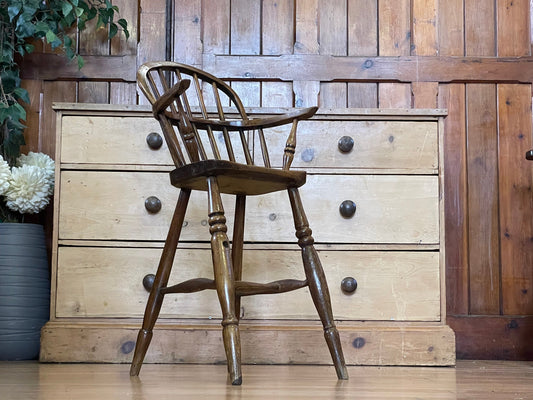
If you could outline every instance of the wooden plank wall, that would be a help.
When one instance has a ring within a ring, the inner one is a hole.
[[[448,322],[456,330],[458,358],[533,359],[533,163],[525,161],[524,154],[532,145],[532,100],[531,35],[532,1],[521,0],[175,0],[169,5],[166,0],[114,0],[131,25],[132,40],[94,41],[103,34],[91,32],[79,36],[79,49],[86,57],[87,65],[81,72],[61,62],[45,48],[38,54],[27,59],[23,70],[24,84],[31,94],[27,134],[28,148],[53,154],[55,121],[51,108],[52,101],[68,101],[118,103],[144,103],[135,90],[135,69],[144,61],[164,58],[170,51],[172,59],[203,68],[231,82],[248,106],[299,106],[318,105],[322,107],[445,108],[449,111],[445,123],[445,178],[447,302]],[[172,36],[166,37],[165,22],[171,22]]]

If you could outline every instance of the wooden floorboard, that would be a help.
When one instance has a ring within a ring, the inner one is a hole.
[[[350,381],[338,381],[331,366],[243,365],[243,384],[239,388],[226,383],[226,365],[184,365],[150,364],[144,365],[139,378],[130,378],[128,371],[129,366],[124,364],[42,364],[35,362],[0,362],[0,398],[4,400],[34,399],[47,400],[78,400],[209,399],[466,399],[533,399],[533,362],[471,361],[459,360],[456,367],[349,367]]]

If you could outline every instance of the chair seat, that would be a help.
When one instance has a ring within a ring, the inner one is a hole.
[[[242,164],[224,160],[218,160],[210,159],[208,160],[191,163],[171,171],[170,176],[171,184],[178,188],[207,191],[207,177],[213,176],[217,177],[218,185],[221,193],[248,195],[259,195],[282,190],[293,187],[300,187],[306,182],[306,175],[305,171],[289,171]]]

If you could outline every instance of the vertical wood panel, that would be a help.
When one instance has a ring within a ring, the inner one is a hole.
[[[165,60],[165,29],[161,28],[165,26],[165,11],[164,0],[157,0],[157,2],[162,8],[163,12],[153,12],[147,7],[143,7],[144,3],[155,4],[148,0],[141,0],[140,29],[140,35],[138,47],[137,60],[138,66],[148,61],[161,60]],[[138,104],[150,104],[144,95],[138,89]]]
[[[531,133],[531,84],[499,84],[498,89],[499,131],[499,194],[500,206],[502,287],[503,303],[503,312],[507,315],[520,315],[533,314],[533,220],[531,214],[533,207],[533,169],[530,162],[525,160],[524,153],[532,147]]]
[[[379,17],[379,51],[381,56],[396,56],[409,55],[411,42],[410,21],[410,0],[380,0],[378,13]]]
[[[411,52],[413,55],[426,56],[437,56],[437,14],[437,0],[412,0],[412,41]],[[412,82],[412,106],[415,108],[435,108],[437,104],[438,82]]]
[[[319,34],[320,54],[343,56],[347,56],[347,4],[346,0],[319,0]],[[347,84],[343,82],[337,82],[333,83],[327,82],[321,82],[320,87],[319,105],[322,107],[343,108],[347,107]]]
[[[412,86],[413,108],[433,108],[437,107],[438,87],[438,82],[413,82]]]
[[[262,0],[262,54],[267,55],[292,54],[294,46],[294,0]]]
[[[319,34],[320,54],[343,56],[347,56],[347,5],[346,0],[319,0]]]
[[[203,54],[229,54],[230,48],[230,0],[219,0],[215,1],[202,1],[202,8]]]
[[[109,40],[107,39],[108,33],[106,29],[95,29],[96,25],[96,21],[87,22],[87,29],[86,29],[80,33],[80,38],[79,51],[81,55],[104,55],[109,54],[110,48]],[[109,103],[109,83],[105,82],[80,82],[78,88],[79,93],[78,98],[78,102]]]
[[[438,2],[438,38],[439,54],[443,56],[462,56],[464,52],[464,9],[463,0],[447,0]]]
[[[378,107],[378,85],[375,83],[348,83],[348,102],[347,106],[354,108],[373,108]]]
[[[202,62],[201,20],[201,0],[175,0],[174,7],[174,44],[173,57],[174,61],[191,65],[201,68]]]
[[[26,153],[30,151],[41,151],[39,141],[40,137],[39,132],[41,100],[42,86],[42,81],[34,80],[23,80],[21,83],[21,87],[27,90],[30,98],[30,104],[23,104],[27,114],[25,123],[26,127],[24,133],[24,137],[26,145],[21,148],[21,153]],[[53,156],[53,153],[49,155]]]
[[[43,85],[43,107],[42,105],[43,115],[40,136],[40,150],[43,152],[52,156],[55,154],[56,137],[56,115],[52,108],[53,102],[76,102],[76,82],[64,81],[45,81]]]
[[[261,97],[262,95],[261,104],[262,107],[293,107],[293,87],[292,83],[288,82],[264,82],[262,84]]]
[[[514,56],[525,56],[530,54],[531,49],[530,36],[529,17],[530,5],[528,0],[497,0],[497,48],[499,57]]]
[[[316,81],[294,81],[293,84],[294,98],[294,102],[296,107],[303,107],[318,106],[318,99],[320,88],[320,82]]]
[[[297,54],[318,54],[319,50],[318,37],[318,0],[295,0],[296,4],[295,38],[294,53]]]
[[[500,313],[501,285],[499,249],[498,192],[497,169],[497,125],[496,85],[467,84],[467,142],[468,192],[469,202],[468,217],[469,235],[468,239],[469,251],[469,282],[470,288],[469,313],[481,315],[495,315]],[[465,56],[494,56],[496,52],[495,29],[495,1],[485,1],[465,0]]]
[[[470,303],[470,314],[496,315],[500,313],[499,233],[498,218],[497,127],[496,86],[491,84],[468,84],[467,89],[467,128],[468,214],[468,236]]]
[[[376,56],[378,52],[377,21],[377,0],[348,0],[348,56]],[[348,107],[355,107],[368,108],[377,107],[377,93],[378,87],[376,83],[348,83]]]
[[[260,55],[260,46],[261,34],[260,30],[261,24],[261,0],[231,0],[231,37],[230,50],[232,55]]]
[[[470,56],[492,56],[496,55],[496,47],[495,26],[494,22],[496,17],[495,5],[494,1],[465,0],[465,55]]]
[[[469,301],[468,292],[468,266],[467,227],[466,223],[467,213],[466,153],[465,145],[466,140],[465,89],[465,84],[448,84],[439,86],[439,107],[448,109],[448,115],[444,122],[444,190],[446,195],[445,210],[445,229],[446,241],[445,245],[446,263],[446,277],[447,315],[468,314]]]
[[[134,6],[131,0],[114,0],[113,4],[118,6],[120,11],[119,18],[125,18],[128,22],[128,28],[130,35],[130,39],[126,40],[125,36],[121,33],[111,39],[111,55],[135,55],[137,51],[138,23],[138,16],[139,6]],[[110,103],[115,104],[137,104],[136,83],[110,82]],[[138,4],[138,0],[133,2]]]
[[[237,81],[232,81],[231,84],[232,88],[236,91],[245,107],[261,107],[261,82]]]
[[[379,95],[378,100],[380,108],[411,108],[411,84],[389,83],[379,83],[378,88]]]
[[[412,47],[411,51],[413,55],[426,56],[437,55],[437,32],[436,28],[437,24],[437,14],[437,0],[412,0],[412,24],[413,28],[412,35]]]
[[[384,56],[401,56],[410,54],[411,38],[411,25],[410,0],[379,0],[378,5],[379,31],[378,35],[379,51],[379,55]],[[379,107],[383,108],[398,107],[411,107],[411,84],[389,83],[383,83],[378,86],[378,95]]]

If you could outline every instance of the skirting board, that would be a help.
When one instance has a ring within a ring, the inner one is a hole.
[[[339,327],[345,358],[348,365],[370,365],[455,366],[455,337],[453,331],[446,325],[422,326],[413,325],[399,326],[393,324],[372,326],[361,323],[361,326]],[[79,362],[130,363],[132,358],[139,325],[126,324],[78,323],[49,322],[42,328],[40,362]],[[246,364],[331,364],[331,359],[320,326],[287,327],[242,324],[241,332],[242,362]],[[206,326],[158,325],[154,331],[153,339],[145,360],[148,363],[204,363],[209,364],[226,362],[220,326]]]

